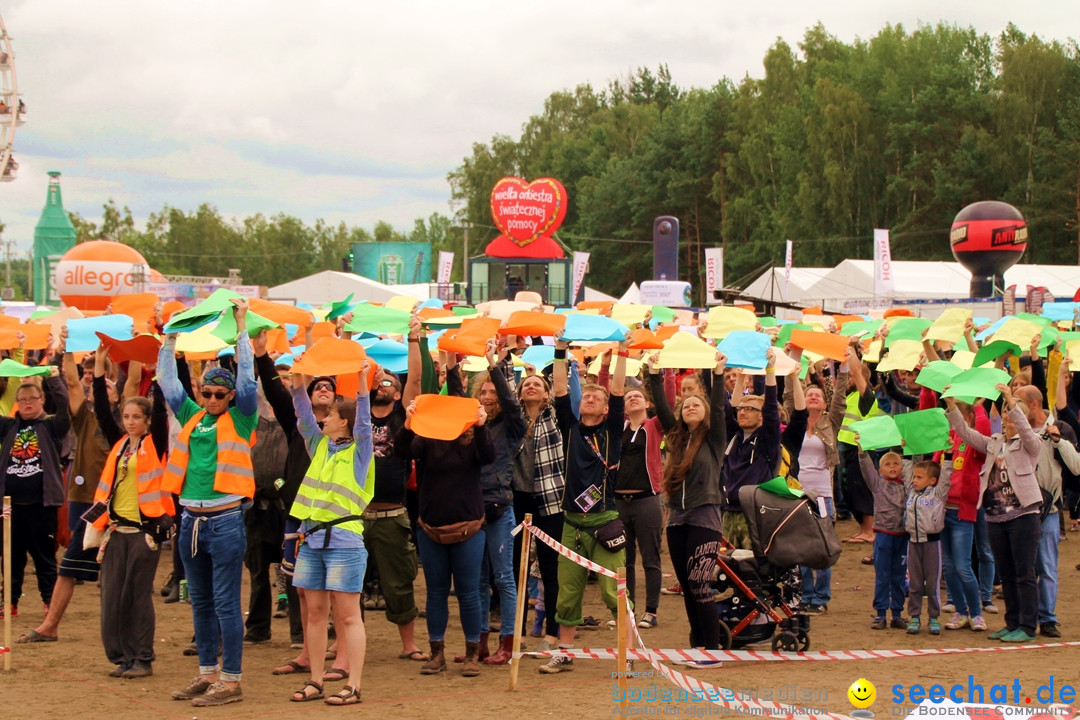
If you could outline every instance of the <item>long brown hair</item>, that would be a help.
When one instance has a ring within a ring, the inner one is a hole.
[[[675,409],[676,425],[666,436],[665,443],[668,453],[663,476],[663,489],[670,496],[681,489],[692,467],[695,457],[706,440],[710,427],[710,404],[708,398],[700,394],[684,396]],[[688,398],[696,398],[704,404],[704,417],[702,422],[692,431],[682,418],[682,405]]]

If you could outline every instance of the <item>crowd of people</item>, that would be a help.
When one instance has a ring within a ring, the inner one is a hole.
[[[153,328],[163,335],[156,365],[113,359],[106,345],[80,359],[66,350],[64,332],[50,352],[12,350],[12,361],[44,372],[0,378],[0,485],[11,498],[11,579],[1,611],[18,617],[27,557],[32,558],[45,618],[18,643],[54,642],[77,583],[101,584],[101,639],[113,678],[147,678],[155,666],[153,583],[163,546],[170,550],[172,573],[162,595],[190,601],[197,676],[171,696],[204,708],[241,701],[244,645],[269,642],[274,609],[286,614],[295,657],[271,672],[305,678],[291,702],[360,703],[366,644],[365,610],[379,609],[398,630],[401,660],[416,662],[418,674],[437,675],[457,663],[466,678],[511,661],[527,642],[515,632],[519,554],[528,534],[511,532],[528,513],[535,527],[605,569],[626,567],[633,625],[645,631],[666,622],[687,624],[692,648],[718,650],[724,641],[714,585],[717,556],[753,545],[738,490],[780,478],[808,495],[822,517],[855,519],[859,529],[843,542],[870,550],[861,560],[876,571],[870,628],[921,633],[924,597],[928,630],[987,630],[997,584],[1004,600],[1003,622],[988,637],[1014,644],[1061,636],[1056,613],[1059,543],[1064,532],[1078,528],[1080,399],[1063,342],[1046,348],[1041,337],[990,360],[1013,377],[988,398],[957,399],[919,384],[919,370],[882,371],[866,353],[872,337],[855,334],[846,342],[845,360],[803,359],[803,349],[763,327],[772,342],[756,371],[731,367],[721,350],[696,368],[673,368],[661,352],[633,350],[630,337],[586,351],[601,359],[593,374],[567,338],[492,333],[476,371],[466,372],[458,354],[429,346],[428,327],[418,314],[409,322],[407,372],[394,375],[366,360],[351,377],[293,374],[296,357],[271,350],[265,330],[247,333],[248,302],[236,297],[229,309],[238,331],[234,352],[209,363],[184,357],[159,314]],[[571,671],[577,630],[596,621],[582,611],[589,571],[538,542],[530,593],[543,675]],[[941,407],[951,430],[946,449],[913,457],[900,447],[864,449],[856,423],[869,418]],[[417,428],[425,396],[440,393],[477,400],[475,415],[455,438],[436,438]],[[816,616],[830,611],[832,570],[803,567],[800,612]],[[978,350],[970,319],[957,343],[923,339],[922,364]],[[549,366],[537,368],[519,359],[529,346],[554,345]],[[616,581],[598,576],[600,600],[617,617]],[[447,638],[452,587],[464,638]],[[663,589],[661,557],[665,541],[677,584]],[[659,612],[663,595],[682,595],[683,608]],[[246,619],[241,590],[245,566],[251,576]],[[419,607],[414,586],[422,566],[426,596]],[[350,339],[347,313],[336,321],[336,334]],[[427,650],[421,648],[414,625],[426,620]],[[720,661],[685,662],[694,670],[718,669]],[[645,595],[639,596],[636,571],[640,557]],[[60,563],[55,540],[69,537]],[[887,338],[888,321],[875,334]]]

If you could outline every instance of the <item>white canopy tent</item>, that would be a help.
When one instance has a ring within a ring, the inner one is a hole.
[[[352,292],[355,301],[385,302],[394,296],[405,295],[422,300],[429,299],[428,284],[404,285],[386,285],[356,274],[333,271],[324,271],[306,277],[269,288],[268,295],[269,299],[290,300],[309,303],[317,306],[344,299]]]
[[[806,291],[830,272],[832,268],[791,268],[789,279],[785,278],[786,272],[784,267],[774,267],[762,274],[742,291],[743,295],[771,302],[779,302],[803,305],[813,305],[819,301],[807,297]],[[801,311],[777,308],[777,316],[783,318],[801,318]]]

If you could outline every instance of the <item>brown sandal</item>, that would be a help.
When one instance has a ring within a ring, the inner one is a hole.
[[[336,706],[341,706],[362,703],[360,690],[352,686],[346,685],[342,690],[326,698],[324,702],[329,705]]]
[[[349,671],[341,668],[332,667],[332,668],[326,671],[323,676],[323,682],[335,682],[345,680],[349,677]]]
[[[323,686],[309,679],[302,688],[294,692],[290,699],[294,702],[304,702],[311,701],[323,698]],[[308,694],[307,690],[309,687],[314,688],[316,692]]]

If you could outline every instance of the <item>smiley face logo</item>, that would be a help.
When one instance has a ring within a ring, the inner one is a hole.
[[[848,688],[848,699],[855,708],[864,709],[869,708],[874,702],[876,698],[876,689],[874,685],[864,678],[859,678]]]

